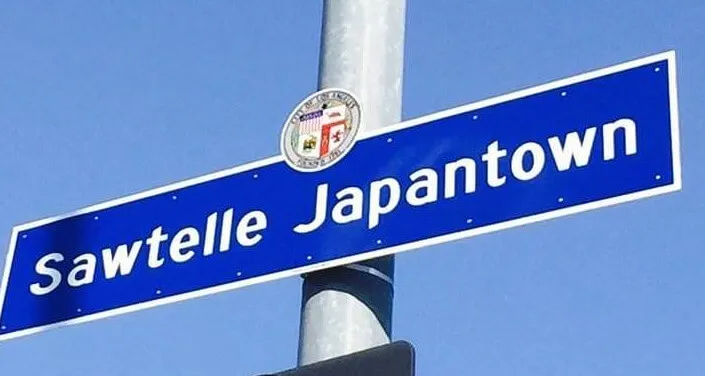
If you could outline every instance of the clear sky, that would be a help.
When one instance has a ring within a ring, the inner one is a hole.
[[[407,119],[675,48],[678,60],[684,189],[680,192],[405,253],[397,257],[394,338],[408,340],[416,346],[418,375],[641,375],[705,375],[705,178],[703,141],[705,137],[705,1],[520,1],[408,0],[403,116]],[[8,244],[11,226],[278,154],[278,135],[289,110],[316,87],[321,10],[320,1],[52,1],[0,1],[0,244]],[[287,369],[296,363],[301,279],[295,277],[0,343],[0,375],[250,375]]]

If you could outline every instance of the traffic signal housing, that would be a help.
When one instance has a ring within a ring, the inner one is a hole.
[[[396,341],[391,343],[319,362],[272,374],[264,374],[258,376],[415,376],[415,348],[407,341]]]

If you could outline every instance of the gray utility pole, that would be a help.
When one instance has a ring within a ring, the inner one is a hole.
[[[318,89],[334,87],[350,90],[360,100],[363,113],[361,126],[363,131],[392,125],[401,121],[401,107],[406,0],[324,0]],[[382,258],[313,273],[304,276],[298,361],[299,366],[305,365],[389,343],[391,338],[393,295],[394,256]]]

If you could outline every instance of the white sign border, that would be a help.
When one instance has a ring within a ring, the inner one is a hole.
[[[159,306],[307,273],[438,244],[444,243],[560,217],[677,191],[682,188],[681,165],[675,50],[663,52],[521,90],[441,111],[399,123],[395,125],[359,134],[358,141],[427,123],[439,119],[548,91],[665,60],[668,64],[673,170],[673,184],[602,200],[555,210],[495,224],[372,251],[326,262],[322,262],[284,271],[131,305],[55,323],[0,335],[0,341],[26,336],[59,327],[79,324]],[[279,155],[167,185],[83,208],[76,211],[15,226],[12,230],[9,247],[5,262],[0,293],[0,324],[2,319],[2,311],[18,235],[22,231],[34,228],[67,218],[105,209],[175,190],[285,161],[283,156]]]

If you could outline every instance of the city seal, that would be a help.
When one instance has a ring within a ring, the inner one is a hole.
[[[319,91],[310,95],[300,103],[289,116],[282,131],[280,143],[281,151],[287,164],[292,168],[301,172],[313,172],[320,171],[331,166],[341,160],[352,148],[359,132],[361,116],[361,110],[359,101],[353,94],[348,91],[336,88],[332,88]]]

